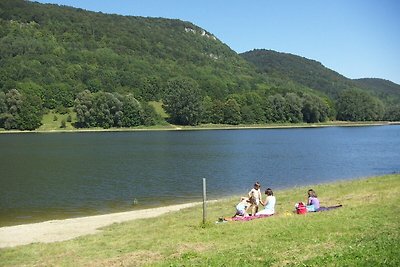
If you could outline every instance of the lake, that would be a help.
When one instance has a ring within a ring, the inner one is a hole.
[[[256,181],[260,181],[263,190],[268,187],[276,189],[370,176],[400,172],[400,125],[382,126],[270,129],[230,130],[114,132],[0,134],[0,226],[47,220],[90,215],[198,201],[202,199],[202,178],[206,178],[208,198],[218,198],[234,195],[245,195]]]

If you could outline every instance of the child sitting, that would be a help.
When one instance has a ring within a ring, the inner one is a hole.
[[[241,216],[245,216],[243,217],[249,216],[247,212],[247,210],[254,200],[245,197],[241,197],[241,198],[240,202],[236,205],[236,212],[234,216],[232,217]]]
[[[312,189],[309,189],[308,192],[308,196],[307,207],[307,212],[315,212],[319,210],[320,206],[319,200],[318,200],[316,192]]]

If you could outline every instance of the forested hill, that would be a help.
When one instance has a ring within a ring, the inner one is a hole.
[[[256,50],[239,55],[209,32],[189,22],[171,19],[137,17],[98,13],[70,7],[38,3],[22,0],[0,0],[0,129],[36,129],[42,125],[44,114],[70,115],[59,126],[87,128],[134,127],[138,126],[171,123],[180,125],[215,124],[240,124],[318,122],[336,119],[358,121],[387,119],[400,121],[400,108],[393,96],[396,89],[377,92],[375,88],[346,78],[314,61],[292,55],[265,50]],[[388,101],[392,105],[385,105],[376,96]],[[165,110],[168,118],[166,122],[161,116]],[[57,115],[52,119],[57,122]]]
[[[5,91],[14,88],[24,91],[39,87],[44,91],[53,93],[55,87],[58,91],[73,88],[73,93],[88,89],[93,92],[100,91],[129,92],[147,100],[158,99],[167,80],[176,77],[188,77],[194,79],[210,97],[223,98],[229,93],[246,90],[254,86],[255,81],[254,68],[212,34],[191,23],[178,20],[114,15],[91,12],[70,7],[36,3],[22,0],[1,0],[0,5],[0,59],[1,63],[0,76],[0,88]]]
[[[400,86],[389,81],[385,81],[380,79],[366,79],[352,80],[347,78],[332,70],[325,67],[319,62],[295,55],[287,53],[276,52],[272,50],[259,49],[246,52],[241,54],[242,57],[256,66],[260,72],[275,77],[286,77],[298,83],[313,89],[324,93],[331,97],[336,98],[340,92],[347,89],[356,88],[369,91],[384,100],[390,101],[394,99],[400,100]]]
[[[365,88],[367,88],[375,92],[376,92],[376,94],[382,98],[387,99],[393,99],[393,103],[400,103],[400,85],[399,85],[388,80],[381,79],[375,78],[364,78],[362,79],[358,79],[352,80],[359,86]]]

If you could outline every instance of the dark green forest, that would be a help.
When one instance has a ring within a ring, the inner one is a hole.
[[[240,54],[242,57],[256,66],[259,73],[272,77],[280,78],[285,77],[296,83],[304,86],[329,97],[335,104],[335,109],[338,115],[336,119],[341,120],[360,121],[383,120],[399,120],[400,104],[400,86],[390,81],[374,78],[366,78],[353,80],[345,77],[336,72],[325,67],[319,62],[295,55],[262,49],[258,49]],[[347,113],[352,109],[352,114],[348,116],[342,116]],[[358,99],[354,102],[352,99]]]
[[[0,128],[28,130],[37,129],[41,124],[42,116],[50,110],[64,111],[72,108],[76,113],[76,128],[103,127],[130,127],[163,123],[161,118],[147,102],[154,101],[161,102],[169,116],[168,123],[184,125],[196,125],[204,123],[227,124],[245,124],[279,122],[317,122],[336,119],[347,120],[400,120],[396,98],[400,95],[397,84],[393,84],[390,90],[376,90],[374,84],[368,86],[359,81],[354,82],[330,70],[321,71],[322,65],[318,62],[280,53],[271,55],[267,50],[257,50],[239,55],[211,33],[189,22],[171,19],[124,16],[91,12],[71,7],[36,3],[22,0],[1,0],[0,5]],[[345,101],[349,97],[356,97],[362,95],[367,101]],[[364,110],[372,110],[367,117]],[[255,57],[263,60],[256,62]]]

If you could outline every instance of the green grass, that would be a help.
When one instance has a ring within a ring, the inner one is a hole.
[[[38,131],[44,131],[65,130],[72,130],[76,129],[72,126],[72,123],[76,122],[76,113],[70,110],[69,113],[65,114],[61,114],[57,113],[53,110],[50,110],[49,113],[43,115],[42,121],[42,125],[38,128]],[[64,119],[66,123],[65,128],[61,128],[61,123]],[[71,118],[71,122],[67,122],[67,118],[70,114]]]
[[[169,115],[167,114],[162,106],[162,102],[160,101],[150,101],[149,104],[154,107],[155,110],[157,114],[158,114],[164,119],[169,118]]]
[[[305,200],[305,195],[308,187],[295,188],[274,192],[277,199],[277,214],[269,218],[259,219],[247,222],[231,222],[215,224],[219,216],[231,216],[239,197],[222,200],[208,205],[208,223],[202,225],[202,207],[192,208],[150,219],[137,220],[107,227],[100,233],[83,237],[68,241],[50,244],[34,244],[0,250],[0,266],[50,266],[54,265],[69,266],[197,266],[400,266],[400,174],[312,186],[318,194],[322,205],[344,204],[342,208],[326,212],[297,215],[291,213],[296,202]]]

